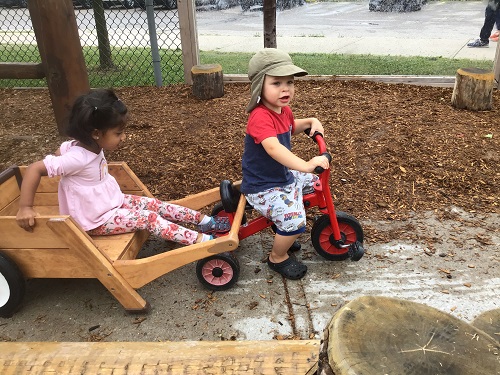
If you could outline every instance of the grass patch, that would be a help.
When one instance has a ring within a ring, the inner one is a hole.
[[[362,55],[290,53],[294,63],[303,68],[313,75],[392,75],[455,76],[457,69],[471,67],[493,70],[493,62],[488,60],[451,59],[439,57],[413,57]],[[114,48],[111,52],[112,67],[101,67],[98,48],[86,46],[83,50],[86,62],[91,87],[117,87],[154,85],[155,81],[151,53],[148,48]],[[248,62],[253,54],[249,53],[219,52],[213,51],[200,51],[200,63],[205,64],[222,64],[224,74],[247,74]],[[160,55],[163,85],[179,83],[184,82],[184,72],[182,64],[182,52],[178,50],[160,50]],[[0,62],[40,62],[40,56],[36,45],[22,45],[0,44]],[[0,81],[0,87],[42,87],[47,85],[45,79],[38,80],[4,79]]]
[[[474,67],[489,70],[493,70],[493,62],[488,60],[451,59],[439,57],[414,57],[392,56],[358,55],[334,54],[314,54],[290,53],[294,63],[314,75],[419,75],[454,76],[459,68]],[[231,74],[246,74],[249,60],[253,54],[249,53],[224,53],[208,51],[202,51],[199,58],[203,64],[210,64],[217,63],[222,65],[224,73]]]

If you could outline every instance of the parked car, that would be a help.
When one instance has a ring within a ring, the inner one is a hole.
[[[276,0],[276,10],[283,10],[290,9],[297,6],[301,6],[305,4],[305,0]],[[263,0],[240,0],[241,7],[243,11],[254,10],[262,10],[263,6]]]
[[[27,8],[27,1],[29,0],[0,0],[0,7],[14,7]]]
[[[177,0],[153,0],[153,5],[156,6],[160,6],[167,9],[177,9]],[[146,0],[136,0],[140,8],[145,9],[146,4]]]
[[[102,0],[104,8],[109,8],[113,6],[121,6],[127,9],[131,9],[139,6],[137,1],[135,0]],[[75,7],[80,7],[86,9],[91,9],[92,7],[92,0],[73,0],[73,3]]]

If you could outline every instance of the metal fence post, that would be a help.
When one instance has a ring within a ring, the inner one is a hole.
[[[158,46],[155,21],[154,7],[153,0],[146,0],[146,9],[148,25],[150,41],[151,45],[151,50],[153,65],[155,82],[158,87],[163,86],[162,80],[161,61]]]

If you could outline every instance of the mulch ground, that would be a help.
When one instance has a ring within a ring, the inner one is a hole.
[[[324,124],[326,141],[333,156],[331,182],[336,208],[360,218],[396,220],[408,218],[414,212],[443,209],[452,205],[460,207],[469,212],[499,212],[500,161],[499,126],[500,110],[496,107],[490,111],[477,112],[451,107],[452,88],[442,88],[354,81],[347,82],[327,80],[323,81],[298,81],[295,99],[292,108],[296,117],[317,117]],[[225,84],[223,98],[204,101],[196,99],[187,85],[121,88],[116,90],[129,108],[131,119],[127,131],[127,141],[124,147],[107,155],[109,161],[126,161],[156,197],[166,200],[176,199],[217,186],[222,179],[241,180],[241,159],[246,120],[245,108],[249,95],[249,85],[245,83]],[[33,89],[1,89],[0,94],[0,170],[14,164],[21,165],[33,162],[56,150],[63,137],[58,135],[47,90]],[[317,153],[316,145],[304,135],[296,136],[293,151],[307,160]],[[500,103],[500,92],[494,91],[494,104]]]

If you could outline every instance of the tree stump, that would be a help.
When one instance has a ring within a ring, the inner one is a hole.
[[[467,323],[446,313],[422,304],[398,299],[378,296],[364,296],[349,302],[336,313],[325,330],[321,346],[316,374],[325,375],[348,375],[403,374],[451,374],[455,375],[490,374],[498,374],[499,362],[498,356],[500,345],[486,333]]]
[[[500,344],[500,307],[499,309],[495,309],[484,312],[475,318],[471,324],[475,327],[483,331],[489,335]]]
[[[457,70],[454,88],[451,101],[453,106],[460,109],[468,109],[478,111],[492,109],[492,96],[494,85],[494,72],[476,68],[462,68]]]
[[[222,97],[224,95],[223,78],[222,68],[220,64],[207,64],[205,65],[196,65],[192,67],[191,74],[193,82],[192,91],[197,98],[205,100]]]

